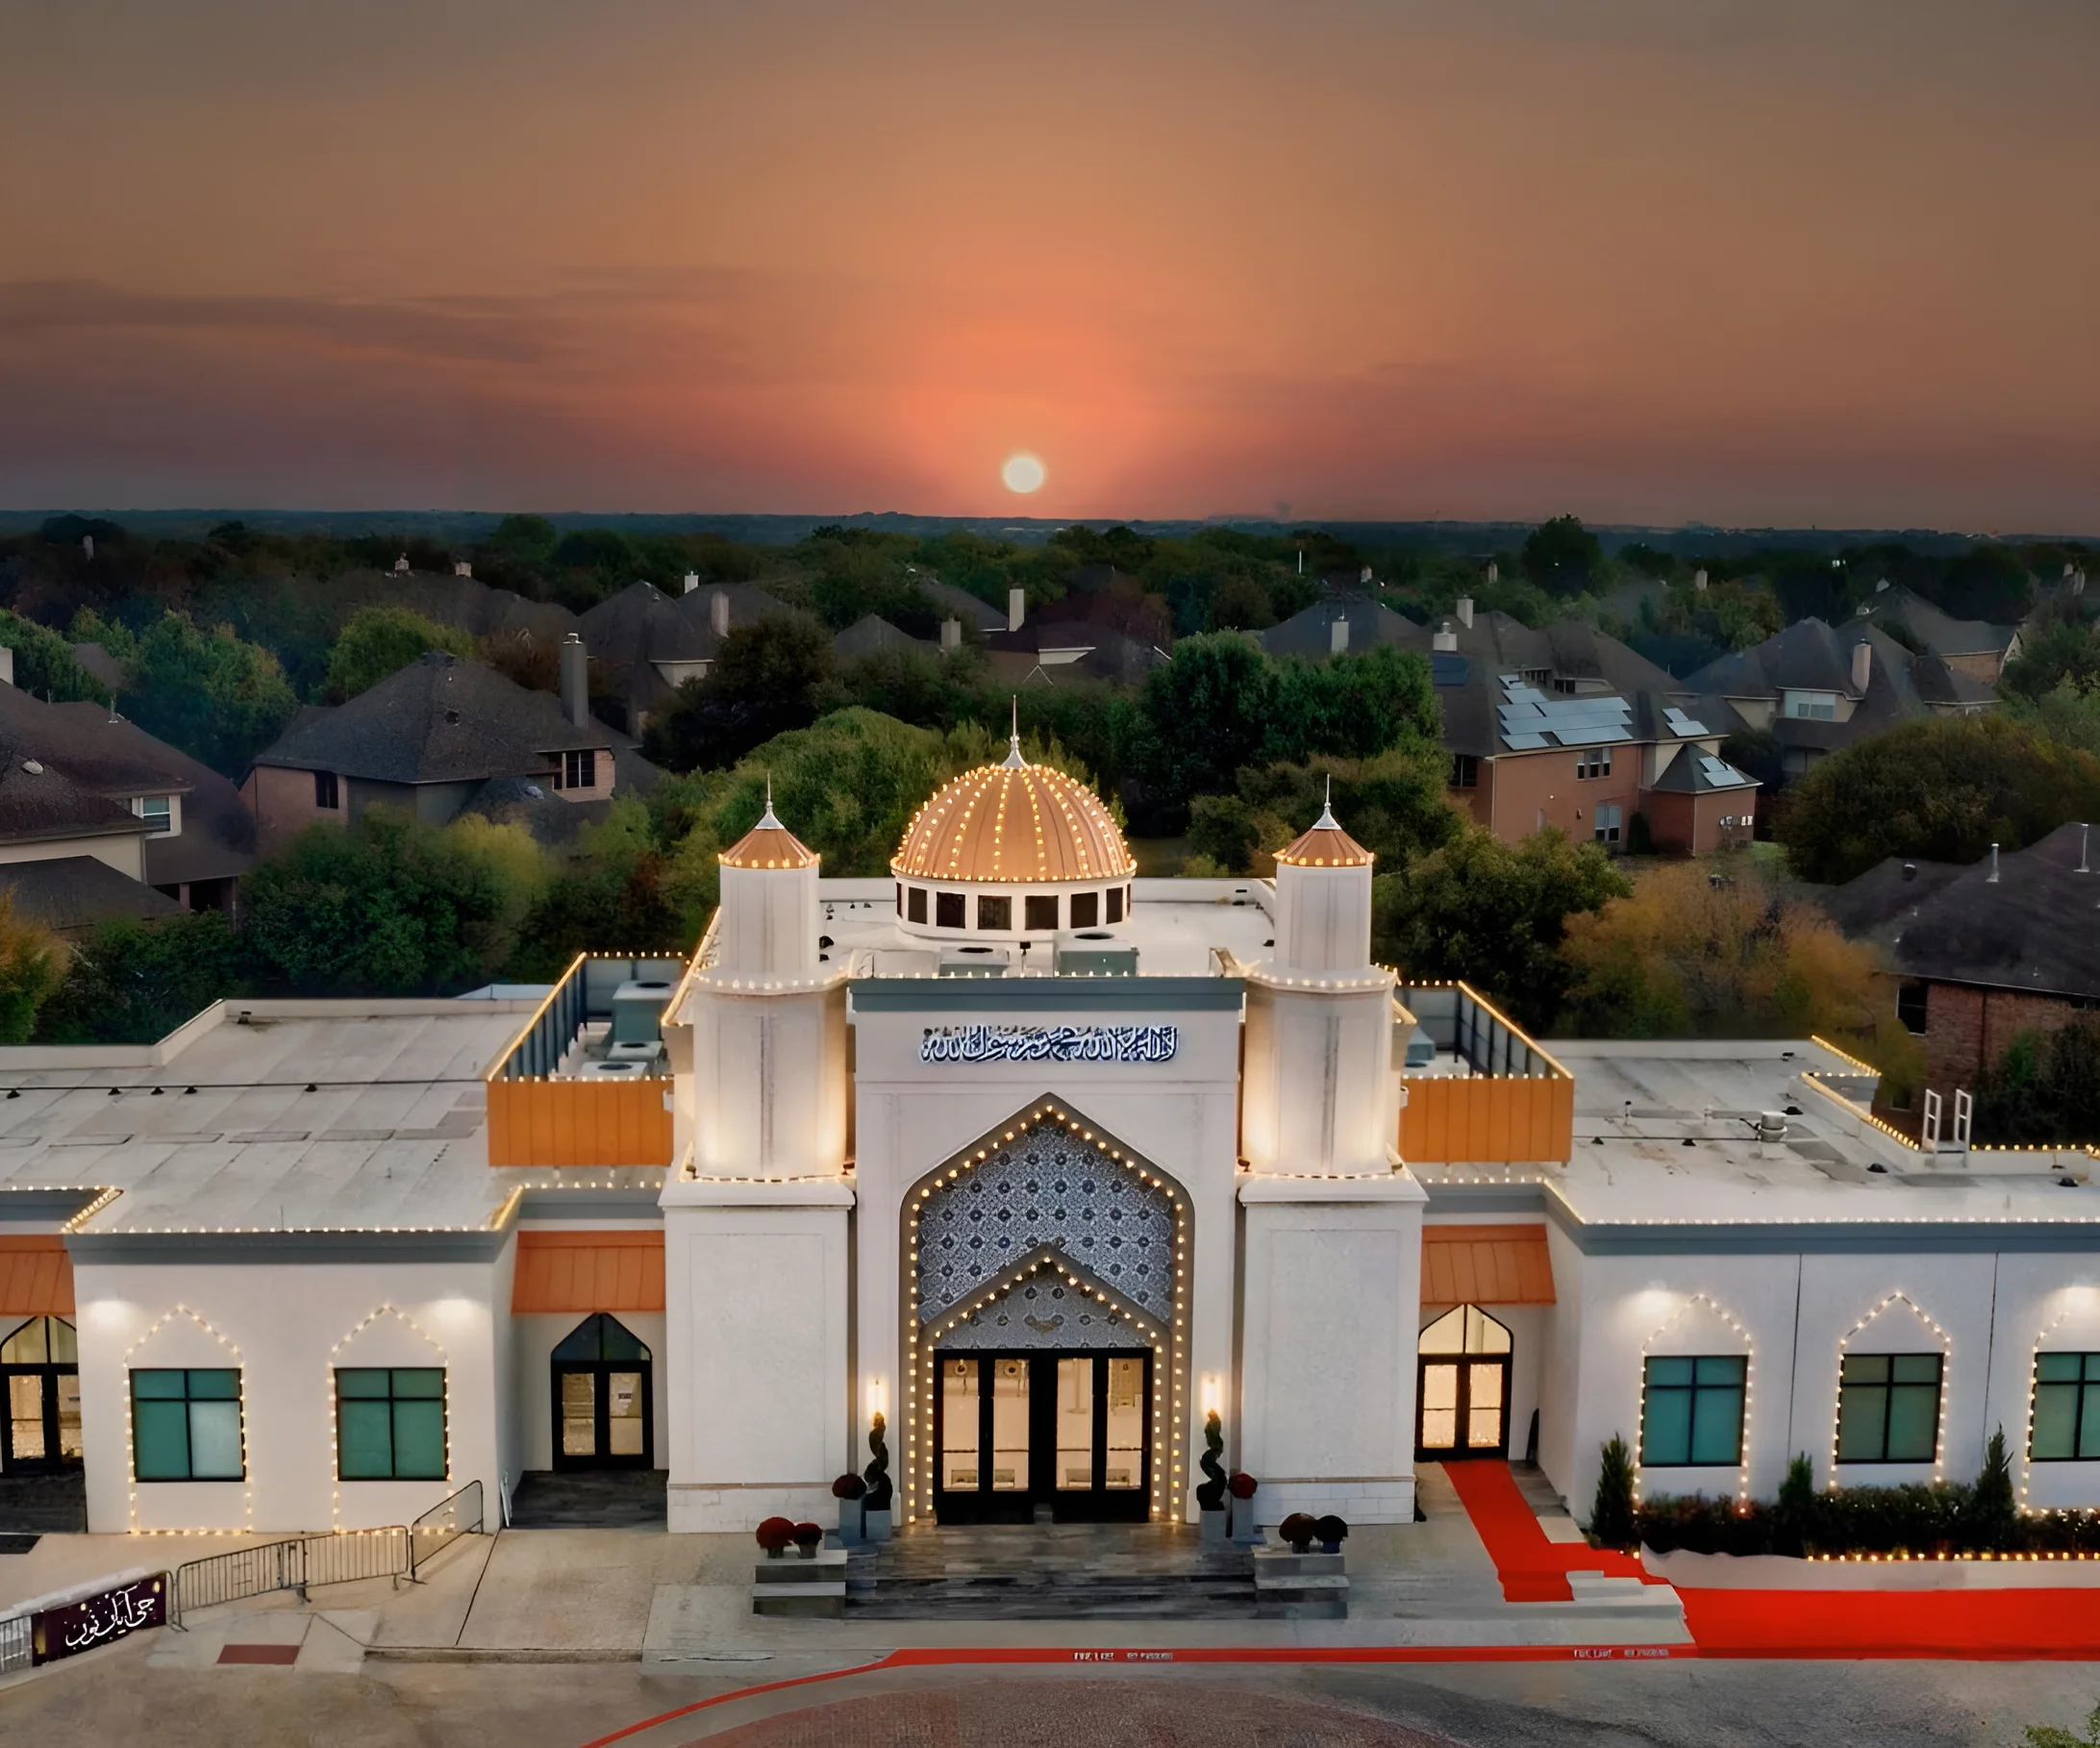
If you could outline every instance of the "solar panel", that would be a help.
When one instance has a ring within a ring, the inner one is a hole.
[[[1588,728],[1562,728],[1556,732],[1562,744],[1570,746],[1611,744],[1630,741],[1633,737],[1629,730],[1620,726],[1598,726]]]
[[[1545,747],[1549,744],[1544,737],[1533,734],[1510,734],[1505,732],[1504,737],[1507,747],[1512,750],[1534,750]]]
[[[1717,787],[1732,787],[1741,784],[1744,780],[1742,774],[1719,758],[1710,755],[1702,755],[1700,762],[1702,770],[1708,781]]]
[[[1433,685],[1438,687],[1454,687],[1465,685],[1469,663],[1464,656],[1447,652],[1434,653],[1431,659]]]
[[[1709,733],[1703,724],[1690,717],[1683,710],[1673,707],[1666,707],[1663,713],[1666,724],[1673,734],[1687,738]]]

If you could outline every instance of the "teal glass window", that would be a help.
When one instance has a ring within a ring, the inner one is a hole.
[[[134,1476],[141,1481],[242,1480],[245,1473],[241,1435],[239,1372],[233,1369],[143,1368],[132,1370]]]
[[[1742,1356],[1653,1357],[1645,1362],[1639,1459],[1645,1466],[1733,1466],[1740,1461],[1748,1360]]]
[[[1838,1462],[1920,1462],[1933,1461],[1937,1454],[1943,1361],[1940,1353],[1895,1355],[1848,1355],[1841,1361],[1838,1452]]]
[[[2029,1454],[2032,1461],[2100,1461],[2100,1353],[2056,1353],[2037,1354]]]
[[[337,1375],[338,1478],[344,1480],[447,1479],[444,1369],[431,1368],[338,1368]]]

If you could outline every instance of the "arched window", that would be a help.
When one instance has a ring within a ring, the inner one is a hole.
[[[8,1470],[31,1472],[74,1466],[82,1461],[77,1336],[73,1323],[58,1316],[38,1316],[22,1322],[0,1340],[0,1387],[6,1397],[6,1421],[0,1428],[0,1461]]]
[[[1427,1461],[1446,1461],[1473,1457],[1504,1457],[1508,1452],[1512,1338],[1508,1328],[1471,1304],[1456,1307],[1424,1328],[1418,1338],[1417,1457]]]
[[[651,1467],[653,1452],[653,1396],[652,1357],[648,1347],[613,1316],[600,1311],[583,1320],[552,1352],[553,1464],[556,1469]]]

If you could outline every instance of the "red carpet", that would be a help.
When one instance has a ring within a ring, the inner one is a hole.
[[[2027,1589],[1909,1591],[1767,1591],[1680,1588],[1688,1627],[1704,1656],[1799,1658],[1899,1658],[2092,1660],[2100,1657],[2100,1593],[2092,1589]]]
[[[1497,1569],[1507,1602],[1571,1601],[1572,1595],[1565,1574],[1578,1571],[1641,1579],[1644,1583],[1662,1583],[1647,1574],[1637,1560],[1618,1553],[1591,1549],[1582,1542],[1557,1543],[1548,1539],[1504,1461],[1477,1460],[1448,1462],[1443,1467]]]

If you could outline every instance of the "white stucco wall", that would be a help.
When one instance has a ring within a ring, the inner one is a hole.
[[[292,1532],[403,1524],[477,1477],[493,1515],[505,1405],[498,1396],[493,1268],[488,1262],[234,1263],[112,1263],[75,1259],[88,1526],[94,1532],[204,1529]],[[444,1365],[450,1475],[445,1481],[338,1482],[333,1443],[333,1371],[338,1365],[422,1366]],[[134,1483],[128,1435],[130,1368],[238,1367],[247,1472],[242,1482]]]

